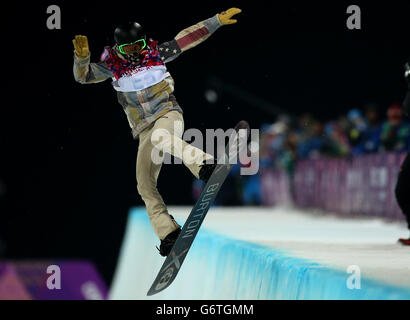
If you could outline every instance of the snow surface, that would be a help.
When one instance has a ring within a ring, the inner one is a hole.
[[[283,250],[297,257],[312,260],[346,272],[348,266],[353,265],[359,266],[362,276],[380,280],[390,284],[410,287],[410,247],[406,247],[397,243],[397,239],[401,237],[409,238],[409,232],[405,223],[393,223],[374,218],[358,219],[343,219],[331,214],[315,213],[304,210],[288,207],[263,208],[259,207],[213,207],[205,219],[202,227],[230,237],[265,245],[276,249]],[[179,221],[184,222],[191,209],[188,207],[169,207],[169,212]]]
[[[144,208],[136,208],[131,211],[114,280],[110,290],[110,299],[410,299],[410,248],[397,244],[397,238],[409,236],[405,223],[390,223],[377,219],[341,219],[329,213],[323,214],[287,207],[264,208],[258,207],[212,207],[209,212],[175,281],[170,287],[155,296],[147,297],[146,293],[165,259],[156,252],[155,245],[160,244],[153,232]],[[362,279],[362,290],[347,290],[346,280],[350,275],[345,271],[352,265],[360,267]],[[181,225],[185,221],[192,207],[169,207],[169,211]]]

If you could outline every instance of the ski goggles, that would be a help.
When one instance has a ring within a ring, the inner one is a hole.
[[[131,43],[123,44],[118,46],[120,53],[125,54],[129,54],[135,52],[140,52],[146,47],[146,43],[145,39],[140,39],[136,41]]]

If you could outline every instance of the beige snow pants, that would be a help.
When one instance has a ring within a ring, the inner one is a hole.
[[[183,117],[181,113],[177,111],[170,111],[156,121],[140,133],[136,167],[137,185],[138,192],[145,203],[149,218],[156,234],[162,240],[170,233],[180,227],[170,216],[163,200],[157,189],[157,179],[162,166],[161,155],[162,157],[166,151],[175,157],[181,159],[183,163],[192,173],[198,179],[200,167],[203,161],[214,157],[191,145],[181,139],[183,134],[184,126]]]

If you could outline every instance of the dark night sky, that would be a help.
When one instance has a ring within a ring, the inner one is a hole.
[[[359,3],[362,10],[362,30],[350,31],[346,28],[346,8],[349,3],[319,2],[290,3],[221,1],[215,2],[169,2],[165,4],[142,1],[100,2],[72,1],[51,1],[43,3],[17,4],[7,8],[6,27],[2,29],[3,101],[1,111],[1,160],[0,177],[7,190],[0,199],[1,221],[0,236],[4,247],[0,254],[7,258],[58,257],[86,258],[95,261],[107,280],[111,279],[129,206],[142,204],[136,191],[135,166],[137,142],[132,139],[125,115],[109,82],[92,85],[80,85],[74,81],[72,73],[72,39],[75,34],[88,35],[92,60],[97,61],[104,45],[113,45],[112,35],[115,24],[134,19],[143,25],[148,35],[160,41],[170,40],[182,29],[232,6],[242,8],[237,24],[221,28],[205,42],[167,65],[176,82],[175,96],[184,110],[185,128],[229,128],[242,118],[248,120],[253,128],[275,119],[272,114],[228,94],[221,94],[216,104],[208,104],[204,97],[209,77],[216,77],[228,84],[234,85],[242,92],[261,98],[295,115],[308,111],[323,120],[342,114],[352,107],[361,107],[368,102],[375,102],[385,109],[392,101],[401,101],[404,93],[403,65],[410,52],[408,18],[410,2]],[[164,166],[159,181],[159,188],[167,204],[192,204],[190,172],[181,166]],[[62,13],[62,30],[46,29],[46,7],[58,3]]]

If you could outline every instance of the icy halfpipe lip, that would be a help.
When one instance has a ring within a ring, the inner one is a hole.
[[[162,293],[161,299],[240,299],[248,300],[259,299],[267,300],[271,299],[340,300],[383,300],[410,299],[410,289],[387,284],[377,280],[362,277],[360,289],[349,289],[347,285],[347,278],[351,275],[342,271],[333,269],[311,260],[296,257],[287,252],[262,245],[242,240],[238,240],[203,228],[199,233],[187,258],[186,264],[181,268],[181,273],[173,284]],[[128,239],[141,248],[132,247],[132,250],[140,250],[139,257],[145,262],[132,266],[128,265],[128,270],[133,270],[141,275],[130,293],[134,298],[138,295],[136,291],[140,290],[142,297],[146,292],[144,274],[149,278],[151,265],[146,261],[155,261],[148,255],[153,255],[154,250],[148,250],[156,241],[155,237],[148,241],[146,236],[152,233],[151,226],[145,209],[141,208],[131,210],[129,223],[134,226],[134,234],[127,234]],[[116,299],[123,289],[118,282],[116,289],[117,294],[113,294],[111,298]],[[130,274],[124,274],[124,284],[130,285],[129,281]],[[127,257],[127,253],[123,251],[123,259]],[[121,278],[120,271],[116,278]],[[149,284],[153,279],[147,279]],[[122,263],[127,263],[124,259]],[[137,242],[138,233],[140,234]]]

